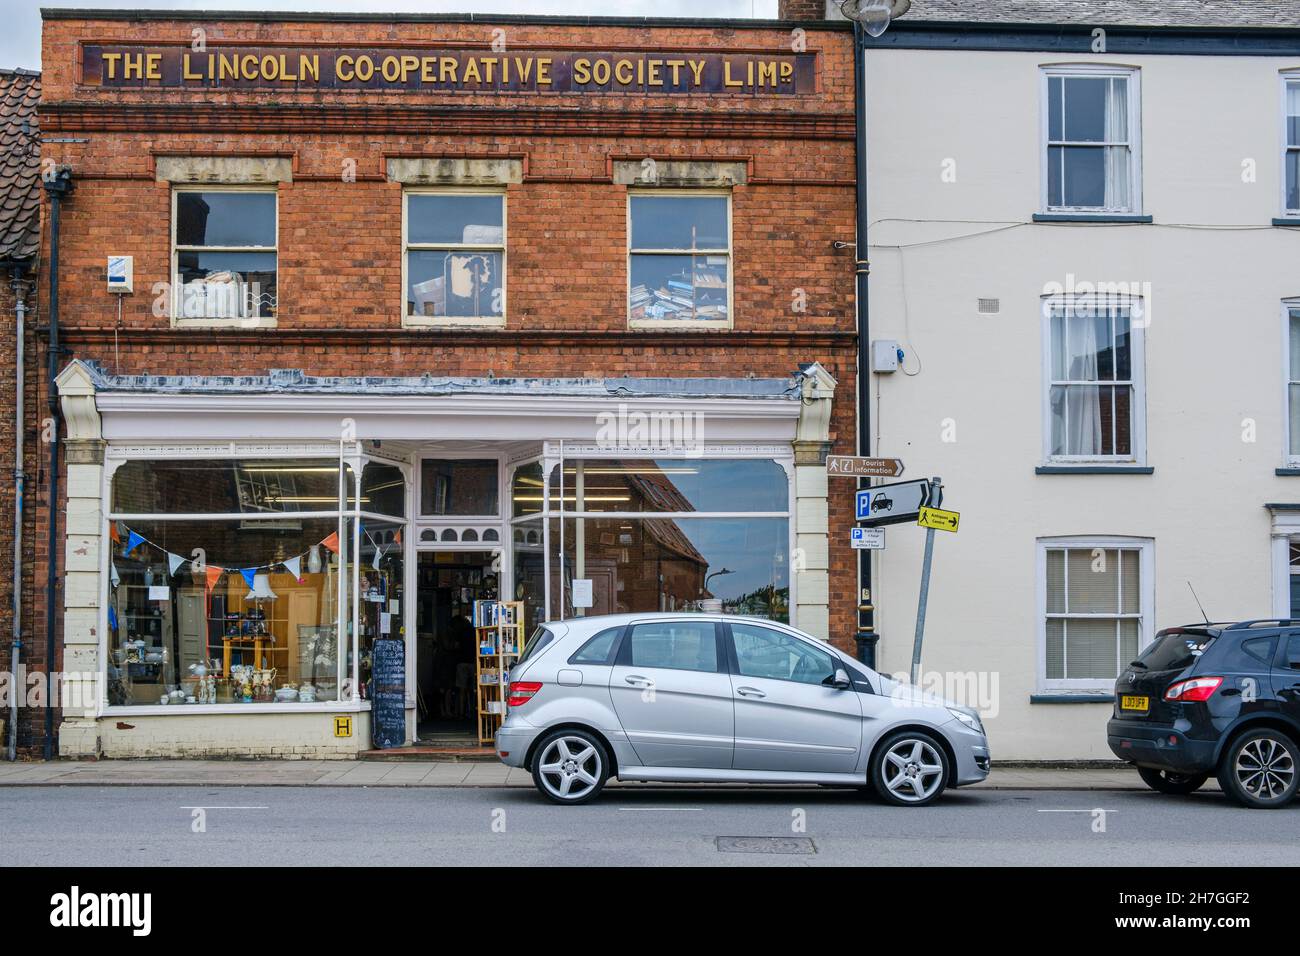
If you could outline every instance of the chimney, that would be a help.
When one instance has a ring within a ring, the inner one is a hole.
[[[827,0],[778,0],[778,16],[780,20],[799,21],[817,21],[826,19],[827,11]]]

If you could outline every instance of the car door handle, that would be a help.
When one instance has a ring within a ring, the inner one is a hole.
[[[654,681],[645,677],[637,675],[626,675],[625,682],[631,685],[641,687],[654,687]]]
[[[745,686],[736,688],[737,694],[744,697],[765,698],[767,694],[756,688]]]

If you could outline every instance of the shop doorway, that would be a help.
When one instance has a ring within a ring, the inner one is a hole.
[[[497,551],[449,551],[421,552],[418,559],[416,673],[417,697],[417,742],[428,745],[477,745],[476,644],[473,623],[473,601],[498,599],[500,557]]]

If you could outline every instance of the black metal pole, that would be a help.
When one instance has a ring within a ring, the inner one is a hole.
[[[50,290],[48,309],[49,323],[48,342],[47,397],[50,414],[50,450],[48,484],[48,537],[46,603],[46,656],[47,686],[43,756],[46,761],[52,759],[54,754],[54,710],[57,704],[55,678],[58,534],[59,407],[56,380],[58,372],[59,340],[59,300],[58,291],[60,215],[62,198],[71,190],[70,171],[64,168],[57,171],[43,183],[51,201]]]
[[[865,32],[860,23],[854,20],[855,144],[856,176],[856,247],[857,358],[857,446],[859,455],[870,456],[871,450],[869,392],[869,276],[866,113]],[[875,631],[874,608],[872,589],[872,551],[858,550],[857,628],[855,638],[858,659],[875,669],[879,636]],[[858,487],[866,487],[870,481],[861,478]]]

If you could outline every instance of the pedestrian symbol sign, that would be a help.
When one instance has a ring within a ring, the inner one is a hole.
[[[956,512],[943,510],[935,508],[920,507],[917,522],[919,526],[931,529],[957,533],[960,515]]]

